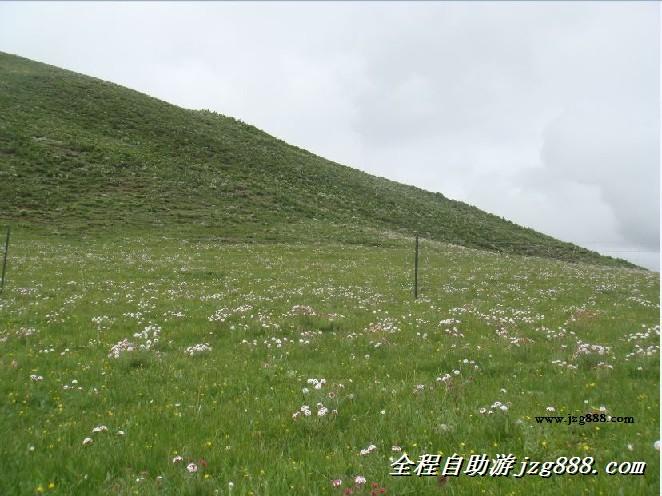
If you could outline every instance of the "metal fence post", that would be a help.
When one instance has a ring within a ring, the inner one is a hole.
[[[416,300],[418,297],[418,268],[419,246],[419,237],[417,232],[415,242],[415,259],[414,282],[414,296]]]
[[[0,293],[3,291],[4,287],[5,278],[7,261],[8,248],[9,244],[10,234],[10,226],[7,226],[7,230],[4,249],[3,263],[2,274],[0,285]]]

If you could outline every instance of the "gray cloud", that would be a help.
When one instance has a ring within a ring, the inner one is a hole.
[[[560,238],[629,258],[659,269],[659,146],[660,6],[654,3],[587,2],[583,3],[374,2],[360,3],[56,3],[24,4],[0,2],[0,49],[117,82],[188,108],[209,108],[243,119],[283,139],[331,159],[381,175],[443,193]]]
[[[657,143],[657,125],[653,122],[645,122],[652,114],[641,109],[637,112],[629,105],[584,104],[564,114],[550,124],[546,130],[542,153],[543,162],[560,184],[571,181],[598,188],[601,200],[609,207],[617,223],[618,230],[624,239],[648,249],[657,249],[659,245],[659,149]]]

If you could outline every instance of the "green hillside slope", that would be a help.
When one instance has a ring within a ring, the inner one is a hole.
[[[441,195],[373,176],[335,163],[288,144],[242,122],[212,112],[186,110],[114,84],[0,52],[0,220],[64,233],[149,230],[215,236],[227,239],[286,240],[335,240],[360,243],[382,232],[405,236],[418,232],[431,239],[493,250],[610,265],[631,265],[552,238]]]

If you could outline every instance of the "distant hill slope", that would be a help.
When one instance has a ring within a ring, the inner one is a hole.
[[[230,239],[283,240],[331,240],[361,242],[367,232],[391,232],[405,236],[418,232],[429,238],[472,247],[609,265],[632,266],[625,261],[609,258],[520,226],[467,204],[343,166],[286,143],[236,119],[210,112],[183,109],[118,85],[0,52],[0,219],[66,233],[129,230],[181,231]]]

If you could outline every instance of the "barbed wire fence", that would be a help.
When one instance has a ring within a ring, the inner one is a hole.
[[[660,251],[651,249],[622,249],[622,245],[597,242],[581,242],[586,246],[580,246],[570,242],[559,241],[566,246],[552,246],[543,244],[505,241],[485,241],[485,243],[472,245],[466,240],[458,240],[452,241],[427,238],[417,232],[411,239],[413,250],[413,272],[412,291],[414,299],[418,299],[424,289],[421,284],[423,273],[430,260],[425,248],[426,244],[433,244],[452,245],[462,249],[478,250],[506,255],[541,257],[562,261],[581,261],[577,256],[581,254],[588,255],[596,255],[623,260],[635,266],[643,267],[647,265],[637,260],[621,258],[628,254],[658,254],[658,259]],[[569,251],[572,255],[568,258],[559,257],[559,249],[567,255]],[[510,248],[503,251],[503,247]],[[572,245],[571,251],[567,249]]]
[[[415,233],[413,237],[405,236],[399,239],[404,240],[406,244],[411,240],[413,247],[413,272],[412,291],[414,299],[418,299],[423,289],[421,273],[430,262],[429,256],[425,247],[429,244],[437,248],[441,245],[451,245],[463,250],[474,250],[500,253],[504,255],[517,255],[541,257],[562,260],[556,252],[560,249],[568,254],[568,245],[572,245],[571,255],[570,259],[575,259],[578,254],[596,254],[604,256],[617,257],[622,254],[659,254],[659,250],[633,249],[622,249],[622,245],[594,242],[581,242],[587,247],[575,245],[570,242],[560,242],[566,246],[552,246],[536,243],[531,243],[507,241],[485,241],[478,243],[463,239],[451,240],[441,240],[424,236],[428,233]],[[7,283],[8,254],[11,234],[11,226],[7,224],[4,239],[2,257],[2,272],[0,278],[0,294],[2,294]],[[229,240],[220,236],[194,236],[179,239],[186,242],[193,243],[229,244],[242,243],[239,239]],[[634,265],[639,263],[632,260],[627,260]],[[255,239],[247,242],[255,243]]]

